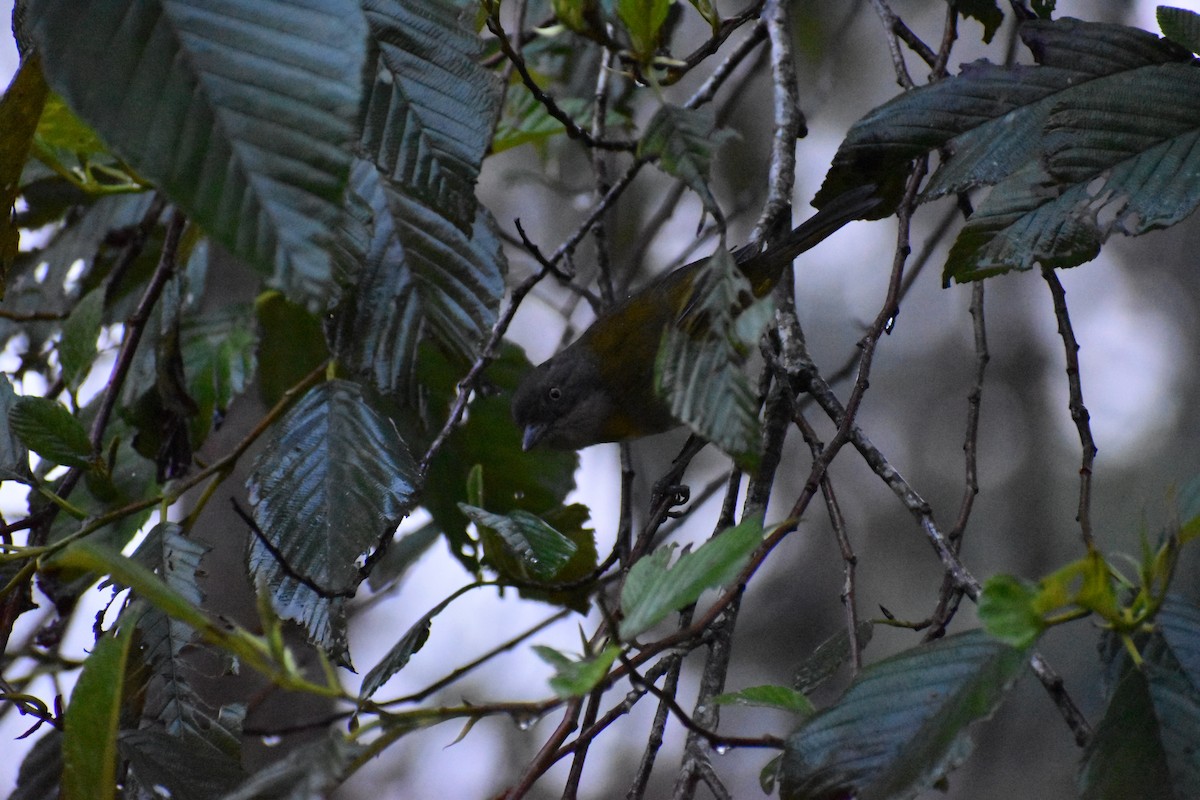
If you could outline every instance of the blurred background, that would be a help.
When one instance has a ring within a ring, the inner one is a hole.
[[[1167,231],[1109,242],[1097,260],[1061,274],[1079,342],[1084,395],[1098,446],[1091,516],[1103,551],[1138,554],[1140,534],[1155,536],[1173,514],[1173,492],[1198,474],[1200,359],[1199,225],[1193,218]],[[991,278],[985,287],[989,350],[979,442],[979,490],[962,559],[980,580],[999,571],[1035,578],[1083,555],[1076,520],[1081,446],[1067,407],[1065,361],[1046,284],[1036,273]],[[963,435],[975,363],[967,286],[942,289],[940,271],[952,234],[937,245],[904,301],[893,332],[880,343],[859,424],[932,507],[943,528],[954,524],[963,491]],[[841,556],[819,503],[750,584],[737,627],[728,690],[766,683],[789,684],[796,666],[843,625]],[[797,144],[796,219],[802,219],[843,134],[857,118],[898,92],[881,28],[868,3],[794,2],[802,106],[810,132]],[[528,727],[502,718],[483,720],[460,741],[452,723],[405,738],[349,780],[337,797],[487,798],[513,782],[559,721],[557,713]],[[941,582],[941,566],[906,510],[849,448],[831,469],[858,560],[857,597],[861,616],[921,620],[932,612]],[[1027,675],[992,722],[978,727],[975,755],[950,778],[947,798],[1052,800],[1073,795],[1079,751],[1038,681]],[[894,247],[895,220],[853,224],[796,263],[799,313],[817,363],[827,374],[846,362],[882,302]],[[488,159],[479,192],[506,232],[519,217],[533,240],[549,251],[574,229],[592,203],[591,173],[577,147],[570,146],[546,160],[528,146]],[[475,591],[436,619],[427,645],[378,696],[385,699],[418,690],[457,666],[554,613],[553,607]],[[760,74],[718,100],[720,120],[740,133],[717,153],[714,189],[724,208],[737,209],[730,241],[744,241],[764,199],[771,120],[769,86]],[[360,675],[366,672],[422,613],[470,579],[440,543],[432,548],[392,594],[363,599],[351,631],[351,651]],[[694,241],[700,205],[688,196],[651,243],[639,235],[670,183],[647,169],[609,220],[615,264],[650,273],[673,263]],[[645,699],[594,744],[583,779],[584,798],[624,797],[655,707]],[[433,698],[446,703],[546,697],[550,670],[525,643]],[[1086,621],[1051,631],[1040,647],[1092,721],[1102,708],[1096,629]],[[205,529],[227,532],[206,563],[208,595],[218,612],[253,620],[244,568],[244,525],[219,519],[227,504],[215,503]],[[510,334],[537,364],[590,319],[584,303],[563,322],[567,293],[546,281],[521,308]],[[609,551],[616,525],[619,469],[615,445],[582,452],[578,499],[590,507],[601,554]],[[1059,0],[1058,15],[1127,24],[1158,32],[1151,2]],[[637,513],[684,439],[669,433],[634,445]],[[756,797],[766,751],[736,751],[713,759],[733,797]],[[784,516],[808,473],[808,453],[793,436],[777,481],[770,521]],[[773,711],[725,709],[720,730],[732,734],[787,734],[793,721]],[[928,42],[940,39],[944,0],[894,0],[891,8]],[[951,67],[982,57],[1002,62],[1011,21],[984,48],[977,23],[966,19]],[[275,720],[317,719],[326,709],[297,709],[294,697],[264,693],[249,722],[268,731]],[[8,757],[0,761],[0,793],[10,790],[29,740],[14,741],[28,722],[8,715],[0,731]],[[250,395],[234,406],[224,428],[207,447],[208,455],[226,450],[263,411]],[[683,737],[672,722],[648,797],[669,797]],[[573,615],[533,637],[532,642],[577,652],[580,626],[590,634],[597,620]],[[916,644],[920,634],[878,626],[864,657],[869,663]],[[235,266],[217,257],[211,290],[251,297],[255,288]],[[919,210],[913,235],[915,265],[927,239],[952,208],[941,202]],[[711,533],[719,498],[697,508],[674,540],[700,542]],[[727,468],[721,458],[706,452],[687,473],[693,494]],[[263,738],[252,757],[262,763],[317,731]],[[560,797],[567,766],[564,761],[542,779],[530,797]],[[703,650],[687,661],[679,700],[689,710]],[[1191,552],[1180,571],[1177,590],[1196,596],[1197,556]],[[90,646],[91,613],[82,611],[72,632],[76,655]],[[0,78],[16,69],[15,46],[7,37],[0,48]],[[951,630],[976,626],[973,607],[965,603]],[[526,258],[510,252],[513,279],[533,269]],[[846,675],[814,698],[819,705],[833,701]],[[21,496],[2,495],[5,513],[20,513]],[[691,94],[695,80],[669,90],[674,99]],[[70,685],[46,686],[43,696],[69,695]],[[622,263],[645,244],[645,264]],[[809,413],[826,440],[833,427]],[[591,268],[586,248],[576,259],[582,271]],[[619,702],[626,687],[617,686],[605,707]],[[28,627],[45,620],[36,612],[21,620]],[[212,690],[238,692],[218,679]]]

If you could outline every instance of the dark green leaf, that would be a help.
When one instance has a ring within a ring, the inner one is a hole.
[[[56,728],[50,728],[37,741],[21,763],[14,790],[7,800],[60,800],[60,782],[63,768],[62,745],[63,734]]]
[[[755,342],[769,319],[770,299],[752,303],[751,284],[725,248],[720,247],[697,274],[688,304],[681,314],[678,324],[667,329],[656,362],[656,383],[661,394],[669,401],[671,415],[748,467],[755,463],[760,442],[757,394],[742,369],[750,342]]]
[[[742,520],[738,525],[714,536],[693,552],[682,554],[673,566],[667,567],[673,547],[664,546],[635,563],[630,570],[621,594],[622,619],[618,634],[623,641],[630,641],[663,620],[671,613],[694,603],[706,589],[724,585],[736,577],[763,536],[762,520],[756,516]]]
[[[470,500],[466,493],[468,471],[480,464],[487,481],[486,505],[496,514],[520,508],[542,516],[559,506],[575,485],[574,476],[579,457],[575,452],[523,451],[520,432],[512,420],[510,408],[511,396],[521,375],[531,366],[517,346],[505,344],[486,374],[494,390],[474,399],[466,422],[455,430],[431,466],[423,503],[450,540],[452,550],[472,572],[476,567],[473,544],[466,532],[467,519],[456,503]],[[429,349],[422,350],[420,361],[420,384],[429,391],[431,405],[438,410],[434,423],[440,426],[442,411],[452,399],[455,385],[461,374],[443,357]]]
[[[274,405],[290,389],[320,364],[328,358],[329,352],[321,325],[317,318],[301,306],[290,302],[279,291],[266,291],[255,300],[255,308],[260,330],[257,357],[260,390],[265,404]]]
[[[402,192],[456,225],[464,233],[470,233],[477,220],[474,187],[481,159],[491,139],[499,104],[500,76],[479,66],[483,42],[465,25],[458,5],[440,0],[366,0],[364,7],[375,50],[368,74],[374,79],[365,102],[360,152],[366,152],[379,170],[402,188]]]
[[[840,629],[823,642],[796,668],[793,678],[793,687],[800,692],[809,693],[820,686],[834,674],[851,657],[849,635],[845,629]],[[864,649],[872,637],[874,625],[870,620],[859,620],[856,633],[860,649]]]
[[[258,0],[238,0],[220,7],[156,2],[127,5],[94,0],[43,0],[30,6],[26,25],[44,59],[47,81],[138,173],[152,181],[213,236],[241,258],[263,270],[294,299],[316,308],[323,306],[330,290],[330,245],[350,164],[349,152],[361,90],[366,24],[356,1],[336,0],[264,14]]]
[[[0,480],[15,480],[26,483],[29,479],[28,449],[12,429],[10,421],[12,412],[19,400],[7,375],[0,375],[0,415],[5,421],[0,427]]]
[[[1200,15],[1193,11],[1165,6],[1158,6],[1156,12],[1158,23],[1165,36],[1178,44],[1188,48],[1192,53],[1200,53]]]
[[[610,644],[595,656],[575,660],[549,647],[543,646],[534,646],[533,650],[544,661],[555,668],[555,675],[550,678],[549,685],[558,697],[565,699],[586,695],[603,680],[620,651],[619,646]]]
[[[71,312],[64,324],[59,350],[64,380],[71,389],[77,389],[85,377],[97,353],[97,342],[101,328],[105,291],[96,288],[83,297]]]
[[[1003,13],[997,4],[995,0],[955,0],[955,5],[957,9],[964,17],[976,19],[984,28],[982,40],[986,43],[990,43],[995,33],[1003,21]]]
[[[663,171],[681,180],[699,196],[708,210],[720,219],[721,213],[708,185],[711,161],[717,149],[734,134],[728,130],[716,130],[713,115],[709,112],[663,104],[647,126],[638,146],[638,157],[657,159],[656,163]]]
[[[270,548],[257,536],[253,539],[250,558],[252,573],[268,582],[275,611],[282,617],[303,623],[313,641],[327,648],[342,640],[341,603],[332,602],[350,593],[361,580],[357,560],[393,530],[412,505],[416,469],[406,446],[391,423],[371,408],[358,385],[335,379],[313,389],[280,421],[247,482],[254,519]]]
[[[72,415],[64,406],[50,399],[30,396],[24,396],[17,399],[9,414],[9,429],[30,449],[46,460],[69,467],[87,468],[94,452],[81,422]]]
[[[233,791],[222,796],[221,800],[314,800],[327,797],[344,780],[352,763],[365,754],[367,747],[332,729],[326,736],[295,748],[283,758],[258,771]]]
[[[102,635],[85,663],[66,712],[63,741],[63,773],[62,784],[64,800],[103,800],[116,797],[117,757],[117,742],[125,677],[134,642],[133,625],[126,625],[114,636]]]
[[[534,514],[519,509],[500,515],[460,502],[459,509],[479,526],[484,526],[498,534],[512,554],[518,557],[531,576],[537,580],[548,581],[554,579],[571,558],[577,549],[575,543]]]
[[[1146,800],[1169,800],[1177,797],[1172,789],[1162,742],[1146,678],[1142,672],[1127,665],[1086,750],[1078,781],[1082,800],[1115,800],[1134,797]]]
[[[252,312],[249,306],[229,305],[204,315],[185,319],[181,330],[183,367],[188,393],[197,406],[190,433],[196,447],[205,441],[211,429],[223,419],[228,408],[235,398],[246,390],[258,365],[255,352],[258,341],[253,329]],[[304,341],[303,332],[301,328],[291,334],[298,342]]]
[[[763,685],[745,688],[736,692],[720,694],[713,698],[713,703],[742,706],[775,708],[806,716],[815,712],[814,706],[803,693],[789,687],[773,685]]]
[[[373,383],[383,394],[410,397],[416,390],[413,379],[419,343],[430,337],[443,348],[466,362],[473,360],[492,327],[504,289],[505,262],[490,215],[480,207],[468,236],[450,221],[384,181],[376,168],[363,161],[356,161],[350,189],[367,203],[372,213],[371,237],[354,287],[345,292],[335,320],[335,352],[352,373]]]
[[[971,723],[991,715],[1025,666],[1025,653],[993,640],[981,631],[969,631],[914,648],[866,668],[837,703],[810,719],[786,740],[781,778],[782,800],[831,800],[852,795],[863,800],[910,796],[931,786],[964,761],[972,746],[966,730]]]
[[[12,213],[19,191],[21,177],[47,94],[47,88],[41,73],[39,57],[24,59],[11,84],[0,99],[0,209],[3,213],[0,219],[0,287],[7,287],[10,269],[17,254],[20,242],[20,233]],[[0,299],[5,292],[0,288]]]
[[[210,800],[231,790],[245,779],[245,773],[238,761],[214,747],[204,739],[191,735],[180,737],[165,734],[160,730],[141,729],[122,732],[118,742],[121,755],[126,758],[137,781],[150,795],[168,797],[172,800]],[[158,786],[170,794],[159,791]]]
[[[1027,583],[1009,575],[997,575],[988,579],[985,583],[978,610],[979,617],[988,633],[1003,642],[1015,647],[1024,648],[1036,641],[1045,628],[1045,622],[1035,606],[1038,595],[1037,589]]]

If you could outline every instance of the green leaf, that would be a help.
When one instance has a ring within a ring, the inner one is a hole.
[[[1158,6],[1156,10],[1157,20],[1164,36],[1178,44],[1188,48],[1192,53],[1200,53],[1200,15],[1193,11],[1166,6]]]
[[[449,220],[383,179],[377,169],[364,161],[356,161],[351,181],[351,191],[365,201],[372,213],[369,244],[361,259],[356,285],[346,289],[335,319],[334,350],[351,373],[370,382],[386,395],[414,396],[417,389],[413,377],[420,343],[429,337],[449,353],[469,364],[492,329],[504,288],[506,265],[491,216],[480,207],[468,235]]]
[[[351,765],[369,749],[335,729],[318,739],[301,745],[290,751],[287,755],[255,773],[233,791],[223,796],[220,800],[311,800],[328,797],[349,773]]]
[[[1003,20],[1004,15],[995,0],[955,0],[955,6],[963,17],[976,19],[984,28],[982,39],[984,43],[990,43]]]
[[[247,481],[254,520],[271,548],[256,536],[251,543],[250,564],[254,576],[267,582],[276,614],[302,623],[312,641],[342,660],[346,657],[342,602],[361,580],[357,560],[394,529],[412,505],[416,476],[412,458],[392,423],[372,408],[358,385],[335,379],[310,390],[276,427]]]
[[[718,34],[721,24],[721,16],[713,0],[688,0],[691,4],[708,24],[714,34]]]
[[[246,775],[239,762],[225,753],[215,748],[206,740],[189,734],[184,736],[164,735],[164,731],[148,728],[124,731],[119,736],[118,744],[121,755],[128,760],[133,776],[146,792],[141,796],[168,796],[157,787],[167,790],[170,800],[209,800],[220,797],[244,781]]]
[[[761,685],[743,689],[736,692],[720,694],[713,698],[713,702],[718,704],[757,707],[775,708],[806,716],[815,713],[815,708],[811,702],[803,693],[789,687],[773,685]]]
[[[86,468],[90,465],[93,454],[92,446],[81,422],[59,403],[43,397],[24,396],[17,399],[9,414],[9,428],[21,441],[24,445],[48,461],[70,467]]]
[[[1082,800],[1114,800],[1132,797],[1167,800],[1178,796],[1171,790],[1169,773],[1146,677],[1143,673],[1127,664],[1106,709],[1085,752],[1078,779]]]
[[[21,177],[47,94],[47,88],[42,75],[39,57],[34,55],[23,60],[11,84],[0,99],[0,298],[4,298],[4,289],[8,284],[9,272],[18,253],[20,234],[12,212],[20,190]]]
[[[125,678],[135,639],[132,625],[123,625],[115,636],[102,636],[85,662],[82,672],[72,694],[65,718],[63,742],[63,772],[62,787],[64,800],[103,800],[116,797],[117,745]]]
[[[714,536],[693,552],[682,554],[673,566],[667,567],[673,547],[662,547],[637,562],[631,567],[621,594],[621,608],[623,615],[619,630],[620,640],[630,641],[663,620],[670,614],[696,602],[705,590],[726,584],[737,576],[753,551],[762,540],[763,532],[761,517],[751,517],[742,520],[738,525]]]
[[[11,415],[19,400],[7,375],[0,375],[0,416],[5,420],[0,426],[0,481],[11,480],[26,482],[30,480],[29,473],[28,450],[11,426]]]
[[[656,362],[656,384],[660,393],[669,403],[671,415],[739,461],[745,467],[756,463],[760,440],[757,393],[742,369],[748,351],[747,340],[756,341],[770,317],[770,299],[752,303],[752,285],[725,248],[720,247],[696,275],[686,307],[681,311],[677,324],[666,329]]]
[[[392,677],[405,667],[413,655],[423,647],[429,636],[433,618],[449,604],[442,603],[423,616],[409,628],[401,639],[396,642],[389,651],[365,676],[359,691],[360,703],[368,700]]]
[[[103,155],[108,153],[107,147],[97,134],[70,109],[59,95],[51,93],[47,98],[38,124],[36,134],[40,144],[49,149],[65,151],[83,156]]]
[[[521,509],[547,517],[575,487],[574,476],[579,462],[577,453],[564,451],[523,451],[520,432],[511,418],[511,397],[520,377],[531,366],[518,346],[502,343],[499,356],[486,373],[493,390],[474,399],[467,420],[453,432],[431,466],[422,502],[449,539],[452,550],[472,572],[477,568],[475,545],[466,532],[468,520],[456,503],[472,501],[466,494],[468,472],[479,464],[487,478],[487,507],[495,514]],[[426,347],[419,358],[419,382],[430,394],[430,405],[439,410],[448,407],[462,373],[440,354]],[[434,424],[441,426],[440,410]],[[579,541],[580,554],[587,548]],[[565,578],[572,565],[563,570]],[[569,525],[560,529],[568,533]]]
[[[374,50],[369,57],[368,73],[373,79],[365,99],[360,148],[385,176],[402,188],[403,193],[469,234],[478,217],[474,188],[481,161],[492,136],[499,105],[501,82],[497,74],[480,66],[483,42],[465,23],[459,5],[438,0],[369,0],[364,7]]]
[[[259,385],[263,401],[273,406],[290,389],[320,364],[328,358],[329,352],[320,321],[302,306],[288,301],[282,293],[273,290],[262,293],[254,303],[260,331],[256,360],[258,367]]]
[[[617,0],[617,13],[630,37],[633,52],[643,64],[648,64],[655,54],[658,47],[660,31],[667,17],[671,4],[670,0]]]
[[[218,424],[235,398],[244,393],[254,375],[258,363],[255,352],[259,341],[254,331],[250,307],[243,305],[229,305],[201,316],[194,316],[185,320],[181,328],[183,370],[186,378],[188,394],[195,403],[196,409],[190,432],[192,441],[197,447],[205,441],[214,425]],[[304,341],[301,329],[291,333],[300,342]]]
[[[73,390],[77,389],[87,375],[88,371],[97,353],[97,342],[101,329],[105,298],[105,289],[97,288],[86,294],[72,310],[63,326],[62,337],[59,348],[63,377],[68,386]]]
[[[618,645],[610,644],[595,656],[575,660],[550,647],[534,645],[533,650],[544,661],[555,668],[555,675],[550,678],[549,685],[556,695],[564,699],[586,695],[604,679],[620,651]]]
[[[986,581],[979,602],[978,615],[988,633],[997,639],[1015,647],[1027,647],[1037,640],[1045,628],[1045,622],[1034,605],[1038,595],[1034,587],[1024,581],[1009,575],[995,575]]]
[[[734,135],[730,130],[715,130],[715,117],[708,110],[694,110],[663,104],[651,120],[638,144],[637,155],[643,158],[655,158],[657,166],[668,174],[680,179],[699,196],[710,213],[719,218],[721,213],[708,185],[711,162],[717,149]]]
[[[518,509],[501,515],[464,503],[458,503],[460,510],[479,526],[483,526],[497,533],[512,554],[518,557],[525,568],[534,579],[542,581],[551,581],[570,560],[577,548],[575,543],[534,514]]]
[[[51,728],[36,741],[22,762],[17,777],[15,790],[9,795],[8,800],[60,800],[60,784],[63,768],[62,745],[63,733],[56,728]]]
[[[841,666],[849,661],[851,656],[849,635],[845,629],[841,629],[820,644],[795,670],[793,680],[793,687],[800,692],[809,693],[825,683]],[[864,649],[872,638],[874,625],[870,620],[859,620],[856,631],[859,647]]]
[[[366,24],[356,1],[332,0],[315,5],[290,5],[265,14],[259,0],[238,0],[219,6],[148,1],[131,6],[96,0],[45,0],[30,5],[26,26],[43,58],[47,81],[139,174],[154,182],[198,224],[242,259],[263,271],[293,299],[317,309],[323,306],[330,290],[330,247],[348,174],[365,57]]]
[[[935,784],[966,758],[971,748],[967,726],[992,714],[1025,666],[1025,652],[997,642],[982,631],[971,631],[908,650],[865,668],[837,704],[816,714],[787,739],[784,752],[780,795],[783,800],[829,800],[850,796],[865,800],[910,796]]]

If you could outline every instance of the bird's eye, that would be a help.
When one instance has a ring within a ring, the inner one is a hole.
[[[560,400],[562,396],[562,390],[557,386],[551,387],[548,391],[548,396],[552,401],[556,401]]]

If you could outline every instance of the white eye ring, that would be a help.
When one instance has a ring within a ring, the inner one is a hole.
[[[555,386],[550,388],[548,392],[548,396],[552,401],[556,401],[560,400],[562,396],[562,392],[559,387]]]

